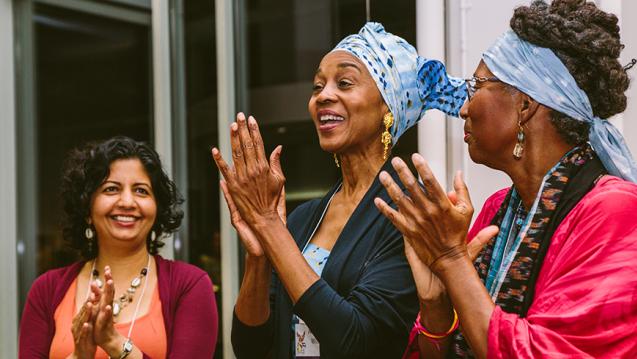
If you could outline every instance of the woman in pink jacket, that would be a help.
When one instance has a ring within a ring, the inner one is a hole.
[[[540,0],[516,9],[508,30],[485,53],[468,85],[469,97],[459,114],[465,121],[465,141],[473,161],[507,173],[513,183],[512,187],[498,192],[488,200],[470,232],[469,227],[473,211],[466,186],[458,174],[454,182],[454,192],[445,195],[422,157],[414,154],[412,160],[423,180],[423,191],[400,158],[392,161],[410,195],[406,196],[388,174],[380,177],[399,209],[395,211],[378,198],[376,204],[404,235],[407,255],[418,287],[421,307],[405,357],[554,358],[633,358],[637,347],[637,168],[619,132],[606,119],[626,108],[627,70],[618,60],[621,48],[617,18],[582,0],[555,0],[549,5]],[[482,231],[480,238],[491,237],[473,264],[465,243]]]

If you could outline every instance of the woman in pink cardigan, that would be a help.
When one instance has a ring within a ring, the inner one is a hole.
[[[178,229],[183,215],[179,208],[181,199],[174,184],[163,170],[158,154],[149,145],[124,137],[117,137],[98,143],[91,143],[71,153],[67,161],[62,182],[62,195],[65,215],[64,236],[71,246],[81,253],[83,260],[69,266],[46,272],[35,281],[30,289],[20,325],[19,358],[72,358],[213,358],[216,343],[218,322],[212,283],[206,272],[190,264],[164,259],[156,253],[163,244],[162,236]]]
[[[423,181],[424,191],[400,158],[392,161],[410,195],[405,195],[389,175],[381,174],[381,179],[399,209],[395,211],[379,198],[375,203],[405,236],[406,250],[419,293],[420,310],[405,358],[486,358],[634,358],[637,345],[637,167],[618,130],[605,119],[625,110],[629,65],[623,68],[618,60],[621,48],[617,18],[582,0],[555,0],[549,5],[540,0],[516,9],[508,30],[485,53],[472,78],[467,81],[470,96],[459,114],[465,121],[465,138],[472,161],[505,172],[513,182],[512,188],[499,191],[487,200],[472,229],[468,232],[473,210],[466,186],[458,174],[454,181],[454,191],[446,195],[419,154],[411,158]],[[474,263],[468,251],[467,239],[491,237]]]

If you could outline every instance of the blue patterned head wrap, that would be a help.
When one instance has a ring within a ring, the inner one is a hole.
[[[420,57],[413,46],[401,38],[385,31],[380,23],[369,22],[356,34],[351,35],[342,40],[332,51],[344,50],[352,54],[363,62],[374,79],[385,102],[394,116],[394,123],[390,130],[394,145],[403,133],[419,121],[427,109],[437,109],[453,116],[458,116],[459,111],[466,98],[466,85],[464,80],[447,76],[445,67],[441,62]]]
[[[610,174],[632,182],[637,183],[637,165],[630,152],[621,133],[609,121],[601,119],[594,115],[587,95],[577,84],[574,78],[558,57],[550,49],[537,46],[519,38],[514,31],[508,30],[483,54],[483,60],[492,73],[499,79],[523,92],[541,104],[567,115],[575,120],[584,121],[590,124],[589,138],[591,145]]]

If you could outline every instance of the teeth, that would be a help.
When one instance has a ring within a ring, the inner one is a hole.
[[[324,115],[320,117],[320,121],[324,122],[327,121],[343,121],[344,119],[343,117],[335,115]]]
[[[118,216],[114,216],[114,219],[118,221],[125,222],[132,222],[136,220],[136,218],[132,216],[124,216],[120,215]]]

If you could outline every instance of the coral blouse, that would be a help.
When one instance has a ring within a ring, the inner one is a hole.
[[[150,306],[147,313],[137,318],[131,335],[131,339],[134,345],[150,357],[153,358],[166,358],[167,340],[162,311],[162,306],[159,295],[158,285],[156,285],[152,295]],[[75,279],[66,293],[62,301],[56,309],[54,314],[55,326],[55,334],[51,343],[49,357],[52,359],[64,359],[74,352],[74,341],[71,329],[73,319],[76,314],[76,301],[77,279]],[[115,328],[121,335],[127,336],[130,325],[130,321],[125,323],[114,323]],[[104,359],[108,359],[108,355],[100,348],[98,347],[95,358]]]

